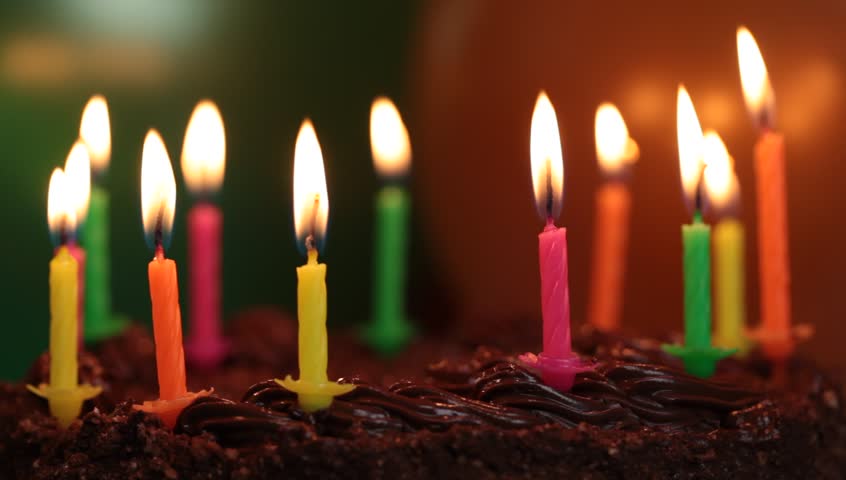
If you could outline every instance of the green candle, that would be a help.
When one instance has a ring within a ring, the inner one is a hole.
[[[692,224],[682,226],[683,256],[684,284],[684,306],[685,342],[686,346],[694,348],[706,348],[711,346],[711,283],[710,244],[711,228],[702,222],[702,215],[697,211]]]
[[[87,252],[85,303],[85,323],[84,334],[86,342],[96,342],[120,333],[128,323],[127,318],[115,316],[111,310],[109,230],[109,193],[100,185],[92,183],[89,210],[87,221],[80,233],[82,242]],[[111,151],[111,140],[108,108],[105,98],[101,95],[95,95],[88,102],[83,112],[80,127],[80,138],[88,147],[92,173],[97,180],[103,177],[109,166]]]
[[[402,348],[412,333],[412,329],[405,315],[406,264],[408,215],[410,202],[406,190],[397,186],[388,186],[381,190],[376,199],[376,238],[374,254],[373,317],[367,332],[367,337],[371,346],[382,353],[393,353]]]
[[[109,232],[109,194],[101,187],[92,185],[88,218],[85,226],[82,230],[82,241],[87,253],[85,303],[85,338],[87,342],[95,342],[112,336],[119,333],[125,327],[125,321],[113,316],[111,308]]]
[[[685,345],[662,345],[663,350],[682,359],[686,370],[689,374],[705,378],[712,376],[718,361],[734,353],[737,349],[725,349],[712,347],[711,340],[711,276],[710,253],[710,227],[702,222],[702,215],[697,210],[692,224],[682,226],[684,285],[684,333]]]
[[[710,227],[703,223],[700,210],[702,193],[700,184],[704,167],[703,156],[703,135],[691,100],[685,88],[680,85],[677,100],[677,126],[680,172],[682,187],[688,206],[694,212],[692,224],[682,226],[684,286],[684,345],[662,345],[663,350],[682,359],[686,372],[699,377],[708,377],[713,375],[718,361],[734,353],[735,349],[724,349],[711,347],[711,276],[710,253]]]
[[[394,354],[404,347],[414,332],[405,314],[405,298],[409,200],[407,192],[402,186],[391,184],[382,188],[376,198],[376,219],[372,308],[372,318],[364,333],[366,342],[374,349],[384,354]],[[370,123],[371,146],[375,167],[381,177],[388,181],[402,179],[408,172],[411,154],[407,130],[394,104],[388,98],[380,97],[372,105]]]

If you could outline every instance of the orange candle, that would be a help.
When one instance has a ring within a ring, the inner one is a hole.
[[[155,256],[148,266],[148,273],[156,354],[156,362],[160,399],[133,406],[134,408],[159,415],[164,424],[172,428],[182,410],[197,397],[211,393],[204,390],[198,393],[187,392],[176,265],[173,260],[165,258],[165,248],[169,242],[173,223],[176,194],[175,178],[165,146],[158,132],[150,130],[145,138],[142,156],[141,180],[142,214],[145,236],[149,245],[155,250]]]
[[[164,250],[159,245],[154,259],[148,264],[148,272],[156,350],[156,361],[160,395],[162,400],[172,400],[187,394],[180,309],[179,305],[176,263],[171,259],[164,258]]]
[[[605,102],[596,110],[595,133],[597,156],[601,169],[609,180],[596,193],[596,214],[593,259],[593,270],[589,308],[589,320],[594,327],[602,331],[613,331],[619,329],[622,308],[631,201],[631,196],[625,178],[629,171],[629,167],[638,157],[638,146],[629,136],[627,128],[620,113],[614,105]]]
[[[789,337],[791,329],[791,303],[786,194],[784,142],[781,134],[770,131],[764,131],[755,146],[755,167],[757,191],[760,283],[762,328],[778,337]],[[781,355],[788,355],[790,351],[782,351]]]
[[[752,335],[761,343],[763,351],[771,360],[782,361],[791,355],[794,348],[794,338],[791,323],[791,305],[784,144],[783,136],[774,131],[775,117],[775,101],[765,64],[755,39],[744,26],[737,30],[737,45],[742,87],[746,104],[755,124],[762,132],[753,152],[757,191],[757,211],[761,322],[760,328]]]

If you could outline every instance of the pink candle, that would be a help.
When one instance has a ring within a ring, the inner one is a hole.
[[[545,93],[541,92],[538,97],[532,119],[530,146],[532,174],[536,206],[539,214],[546,222],[545,228],[539,235],[539,262],[541,281],[541,295],[543,326],[543,351],[539,354],[527,353],[519,357],[522,361],[539,370],[544,383],[561,391],[569,391],[572,387],[577,373],[591,369],[571,349],[570,316],[566,229],[555,227],[554,220],[561,213],[564,175],[562,154],[557,119],[552,105]]]
[[[72,147],[66,159],[64,172],[68,179],[68,200],[73,206],[75,217],[72,223],[71,234],[66,243],[69,252],[78,264],[78,325],[79,345],[81,350],[83,343],[85,300],[85,261],[86,257],[85,250],[76,243],[76,228],[87,219],[90,197],[90,179],[91,175],[90,160],[87,148],[81,141],[76,141]]]
[[[543,324],[543,354],[552,357],[571,357],[570,309],[568,275],[566,228],[557,228],[550,217],[542,233],[538,234],[539,244],[539,260],[541,280],[541,293]]]
[[[225,164],[225,133],[220,112],[212,101],[204,100],[197,104],[187,127],[182,154],[182,170],[188,188],[199,201],[188,214],[190,290],[190,330],[186,350],[188,361],[196,367],[207,369],[217,366],[226,356],[228,345],[222,331],[221,314],[221,244],[222,214],[219,208],[208,201],[222,188]]]
[[[190,336],[187,347],[189,359],[193,364],[202,368],[213,368],[226,353],[226,346],[221,329],[220,271],[222,214],[216,206],[206,203],[200,203],[192,208],[188,215],[189,259],[190,271]]]

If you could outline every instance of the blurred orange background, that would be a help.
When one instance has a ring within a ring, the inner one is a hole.
[[[841,296],[846,255],[843,249],[843,153],[846,147],[843,81],[846,74],[846,2],[817,0],[812,2],[766,1],[689,3],[663,0],[650,2],[514,2],[478,1],[433,1],[425,8],[412,57],[410,130],[415,148],[416,206],[436,268],[456,293],[462,319],[511,316],[540,319],[536,234],[543,228],[534,211],[529,165],[529,125],[537,91],[545,88],[557,110],[565,159],[565,200],[559,224],[568,227],[572,310],[575,323],[583,322],[587,308],[596,188],[604,181],[595,160],[593,121],[597,104],[607,100],[617,104],[642,152],[631,179],[633,198],[630,245],[623,319],[625,326],[650,334],[682,327],[681,223],[688,222],[679,184],[675,125],[676,89],[681,81],[688,87],[703,127],[718,130],[735,159],[742,190],[742,217],[747,229],[748,314],[751,325],[759,321],[752,149],[757,135],[746,112],[740,86],[735,39],[737,26],[746,25],[754,34],[764,56],[776,96],[778,126],[786,137],[794,321],[814,324],[817,336],[800,348],[826,363],[846,368],[846,357],[840,353],[846,308]]]

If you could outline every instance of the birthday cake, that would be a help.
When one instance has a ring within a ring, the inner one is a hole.
[[[238,388],[230,379],[239,375],[246,388],[237,396],[213,394],[196,400],[181,413],[174,430],[164,427],[157,416],[133,409],[133,395],[153,396],[156,380],[125,376],[138,365],[152,360],[151,341],[139,328],[105,343],[97,353],[81,355],[80,380],[104,387],[104,394],[86,405],[86,412],[67,429],[60,428],[43,401],[17,383],[0,386],[0,477],[12,478],[501,478],[841,478],[846,465],[846,425],[839,386],[811,365],[794,360],[782,385],[771,382],[767,363],[755,358],[722,361],[716,376],[706,380],[687,375],[675,359],[661,352],[657,341],[627,339],[587,331],[573,338],[578,352],[596,362],[594,370],[579,374],[570,393],[562,393],[544,384],[533,370],[503,351],[481,347],[463,359],[427,364],[420,358],[399,359],[400,364],[418,363],[419,374],[391,384],[363,380],[373,362],[343,363],[348,375],[342,382],[357,385],[352,392],[337,397],[327,409],[308,414],[299,408],[296,396],[263,373],[276,368],[246,357],[229,359],[219,373],[204,378],[228,391]],[[46,377],[48,363],[40,358],[30,373],[29,383]],[[236,350],[258,343],[257,339],[232,336]],[[117,347],[132,354],[115,363],[108,351]],[[241,319],[245,322],[263,321],[255,314]],[[417,344],[436,343],[422,338]]]

